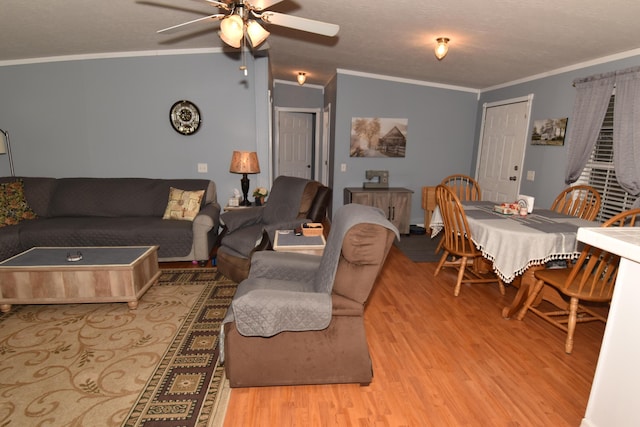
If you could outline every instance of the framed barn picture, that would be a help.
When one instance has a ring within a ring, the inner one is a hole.
[[[560,118],[556,119],[534,120],[531,142],[532,145],[542,145],[563,146],[564,142],[568,119],[569,118]]]
[[[405,157],[406,149],[408,119],[398,118],[372,118],[352,117],[350,144],[350,157]]]

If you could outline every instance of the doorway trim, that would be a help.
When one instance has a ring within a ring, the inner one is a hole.
[[[274,144],[271,151],[273,162],[272,166],[274,179],[279,176],[278,157],[280,141],[279,126],[281,112],[294,113],[306,113],[314,115],[314,145],[313,149],[314,157],[314,163],[312,179],[317,180],[321,169],[321,165],[324,141],[320,137],[321,133],[322,113],[322,108],[308,108],[286,107],[276,107],[274,109]]]
[[[321,171],[320,182],[327,187],[330,186],[329,173],[329,160],[330,156],[329,149],[330,145],[329,141],[331,132],[331,110],[332,106],[330,102],[323,110],[322,133],[322,158],[320,159],[321,165]]]

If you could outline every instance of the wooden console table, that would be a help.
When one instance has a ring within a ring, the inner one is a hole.
[[[393,223],[398,229],[401,234],[410,234],[411,208],[411,202],[413,191],[409,189],[397,187],[381,188],[348,187],[344,189],[344,204],[355,203],[377,207],[383,210],[387,216],[387,219]]]

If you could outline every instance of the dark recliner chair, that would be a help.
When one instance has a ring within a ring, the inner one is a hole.
[[[226,373],[232,387],[344,383],[369,384],[372,378],[372,364],[367,343],[363,316],[366,302],[381,270],[394,239],[399,237],[398,231],[378,208],[356,204],[346,204],[335,213],[323,256],[271,251],[258,252],[254,255],[249,278],[240,283],[223,323],[222,352]]]
[[[222,235],[216,257],[218,269],[221,273],[232,280],[239,282],[248,277],[251,264],[251,258],[254,252],[270,248],[277,229],[294,229],[304,222],[320,222],[328,229],[329,223],[327,212],[332,196],[331,189],[316,181],[295,177],[279,176],[274,182],[266,205],[233,210],[224,213],[219,217],[223,226]]]

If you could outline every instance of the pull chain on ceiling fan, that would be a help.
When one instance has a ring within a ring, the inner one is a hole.
[[[243,59],[243,65],[239,68],[246,73],[246,68],[244,60],[244,51],[245,39],[254,50],[267,39],[270,34],[258,21],[268,24],[285,27],[331,37],[336,36],[339,30],[338,25],[265,10],[283,0],[242,0],[227,2],[212,0],[202,0],[213,6],[222,9],[228,13],[215,14],[176,25],[157,31],[157,33],[170,33],[181,30],[190,25],[210,21],[221,21],[219,36],[224,43],[232,47],[242,49]]]

